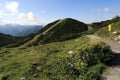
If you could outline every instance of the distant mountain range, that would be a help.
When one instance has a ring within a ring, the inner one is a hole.
[[[0,33],[6,34],[14,36],[28,36],[28,35],[33,33],[33,34],[38,32],[39,30],[43,28],[43,26],[41,25],[26,25],[12,24],[8,24],[4,25],[0,25]]]

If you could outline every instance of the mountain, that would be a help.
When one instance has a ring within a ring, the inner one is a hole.
[[[106,26],[110,24],[115,23],[119,21],[120,21],[120,17],[119,16],[115,16],[115,17],[109,20],[107,20],[99,22],[95,22],[91,24],[90,24],[94,29],[98,29]]]
[[[17,43],[19,39],[15,37],[9,36],[11,35],[7,35],[0,33],[0,47],[11,45]]]
[[[16,47],[22,44],[23,44],[33,38],[34,34],[30,34],[29,36],[21,37],[19,37],[8,35],[1,33],[0,34],[0,48],[3,47],[8,47],[6,48],[12,47]]]
[[[111,24],[112,26],[112,32],[117,31],[118,31],[119,34],[120,26],[119,28],[120,24],[119,25],[120,21],[120,17],[118,16],[117,16],[113,18],[112,19],[99,22],[95,22],[90,24],[86,24],[88,25],[88,31],[84,33],[88,35],[94,34],[102,37],[111,37],[112,38],[116,36],[116,35],[108,31],[108,25]],[[112,35],[111,36],[111,34],[112,34]]]
[[[117,38],[120,34],[120,19],[119,21],[112,23],[111,22],[112,29],[111,27],[111,31],[108,31],[108,25],[105,26],[96,31],[95,34],[102,37],[107,38],[113,39]]]
[[[12,46],[9,48],[10,47],[4,48],[0,48],[0,80],[82,80],[80,79],[87,80],[100,80],[102,75],[103,71],[109,68],[109,67],[110,66],[106,65],[108,60],[113,60],[113,58],[117,58],[111,62],[109,62],[115,64],[117,68],[118,66],[119,58],[120,57],[119,53],[112,55],[111,54],[110,50],[110,46],[109,46],[103,42],[100,41],[95,41],[88,38],[88,34],[91,35],[95,35],[101,34],[106,35],[104,34],[109,34],[113,35],[114,30],[118,33],[114,35],[120,35],[120,21],[112,22],[110,23],[106,22],[102,24],[106,24],[103,26],[101,23],[97,29],[92,26],[88,26],[84,23],[70,18],[66,18],[64,19],[58,20],[48,24],[46,26],[36,33],[28,36],[22,37],[14,37],[9,35],[1,34],[0,35],[0,46]],[[110,32],[107,31],[107,27],[108,23],[112,25],[112,31]],[[118,60],[117,64],[113,62],[117,59],[118,59]],[[93,39],[97,40],[98,37],[94,38],[96,37],[93,36]],[[13,47],[13,46],[17,44],[17,47]],[[91,32],[94,30],[96,32]],[[30,46],[32,47],[27,47]]]
[[[44,36],[43,34],[44,37],[41,42],[44,43],[49,42],[53,42],[66,40],[77,37],[79,33],[80,33],[87,30],[88,29],[87,25],[83,23],[76,20],[70,18],[66,18],[66,19],[61,20],[57,22],[57,23],[50,26],[49,25],[49,24],[45,27],[51,27],[47,29],[49,30],[44,31]]]
[[[25,25],[11,24],[8,24],[4,25],[0,25],[0,33],[7,34],[14,36],[29,36],[27,35],[34,33],[32,34],[36,33],[41,29],[42,29],[43,26],[37,25]]]
[[[78,35],[79,37],[81,33],[88,30],[88,26],[82,22],[76,20],[71,18],[67,18],[59,20],[58,20],[48,24],[49,25],[47,25],[36,34],[33,39],[32,39],[25,44],[26,45],[34,45],[39,44],[37,43],[44,44],[54,42],[62,41],[67,40],[78,37]]]

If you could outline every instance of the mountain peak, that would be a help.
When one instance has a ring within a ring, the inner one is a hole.
[[[34,44],[36,45],[38,43],[44,44],[48,43],[61,41],[66,40],[67,40],[78,37],[79,35],[80,37],[80,33],[81,33],[88,30],[88,26],[82,22],[79,21],[71,18],[64,18],[66,19],[59,20],[53,21],[55,22],[50,23],[43,28],[43,29],[39,31],[39,34],[35,35],[33,39],[29,42],[27,43],[31,43],[28,45],[34,45]]]

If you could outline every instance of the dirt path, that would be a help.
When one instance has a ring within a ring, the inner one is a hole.
[[[113,53],[113,57],[109,62],[108,64],[110,67],[107,71],[102,74],[102,76],[105,78],[102,80],[120,80],[120,43],[119,43],[116,41],[104,39],[103,38],[91,35],[88,35],[88,37],[89,37],[91,41],[99,40],[104,42],[111,46],[111,49]]]

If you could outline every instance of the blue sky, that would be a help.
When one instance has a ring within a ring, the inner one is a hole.
[[[33,25],[34,24],[45,24],[58,19],[68,18],[68,17],[76,19],[82,21],[86,23],[90,23],[98,21],[100,21],[112,18],[116,16],[116,15],[120,15],[120,4],[119,6],[120,0],[85,0],[0,0],[0,24],[13,23],[24,24],[22,25],[27,24],[25,25],[29,24]]]

